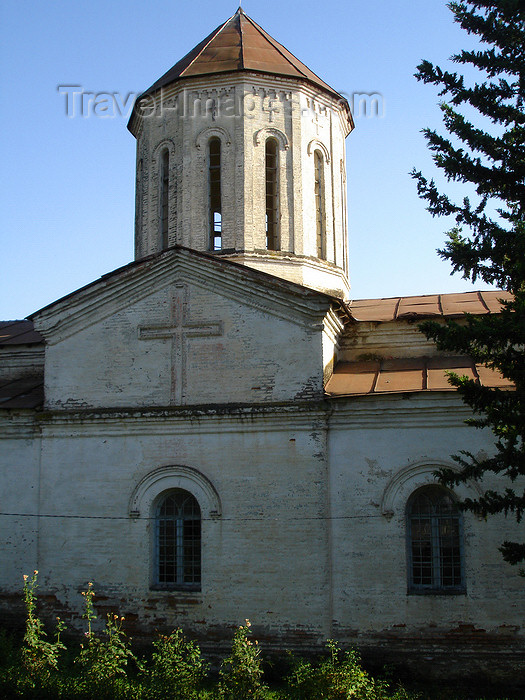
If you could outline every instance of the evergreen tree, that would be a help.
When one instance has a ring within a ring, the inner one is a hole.
[[[473,67],[481,81],[469,84],[464,74],[445,71],[425,60],[418,66],[416,76],[418,80],[438,86],[444,101],[440,104],[447,137],[427,128],[423,131],[435,162],[448,180],[467,184],[473,196],[457,203],[440,191],[434,180],[428,180],[419,172],[413,171],[420,197],[427,201],[427,208],[433,216],[452,216],[457,224],[447,233],[447,242],[439,253],[442,258],[450,261],[454,270],[473,282],[479,279],[512,293],[511,301],[503,301],[501,314],[489,314],[477,317],[466,315],[462,322],[424,322],[419,328],[443,350],[469,355],[474,361],[498,371],[515,385],[515,391],[480,386],[476,381],[454,375],[449,378],[476,416],[468,422],[478,428],[490,428],[496,436],[495,454],[485,459],[466,451],[454,456],[462,471],[445,470],[439,475],[444,484],[454,485],[492,472],[502,477],[500,490],[488,490],[479,499],[466,499],[462,507],[485,516],[496,513],[512,514],[520,523],[525,512],[525,301],[525,0],[462,0],[448,4],[457,23],[467,32],[481,40],[477,50],[463,50],[450,59],[465,67],[463,73],[470,75]],[[504,559],[512,564],[525,561],[525,543],[505,541],[501,547]]]

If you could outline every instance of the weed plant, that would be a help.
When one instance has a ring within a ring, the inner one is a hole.
[[[60,639],[60,634],[65,630],[65,625],[58,617],[53,642],[49,642],[42,622],[36,614],[37,599],[36,590],[38,586],[37,581],[38,571],[35,569],[32,576],[24,575],[23,595],[26,611],[26,624],[21,653],[21,662],[35,684],[40,680],[48,678],[50,674],[58,669],[58,665],[60,653],[65,650],[65,646]]]
[[[278,688],[270,688],[264,681],[260,646],[253,637],[249,619],[235,630],[230,654],[221,664],[218,682],[210,678],[209,669],[196,642],[186,638],[181,630],[177,629],[167,635],[158,635],[152,644],[152,652],[147,661],[137,658],[131,649],[131,640],[123,630],[124,618],[112,613],[108,615],[102,633],[94,633],[92,623],[95,619],[95,592],[91,582],[83,593],[86,628],[79,648],[67,650],[61,639],[65,626],[59,618],[50,641],[37,612],[37,570],[30,576],[24,576],[23,597],[26,611],[25,634],[19,643],[0,629],[0,699],[7,700],[18,698],[36,700],[151,700],[457,700],[468,698],[474,700],[478,696],[452,693],[443,695],[443,687],[434,692],[411,692],[384,679],[374,677],[363,669],[359,655],[355,650],[342,651],[334,640],[327,641],[327,654],[318,662],[291,658],[288,673]]]
[[[235,631],[233,640],[231,653],[222,663],[220,672],[219,697],[225,700],[262,700],[268,696],[268,689],[261,681],[263,673],[260,655],[260,650],[257,640],[252,641],[249,637],[251,624],[247,618],[244,624]]]

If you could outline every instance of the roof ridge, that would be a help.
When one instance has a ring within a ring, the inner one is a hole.
[[[483,296],[482,291],[483,290],[478,290],[477,293],[478,298],[480,302],[486,309],[489,314],[490,312],[490,310]]]
[[[243,70],[245,69],[244,50],[243,32],[242,30],[241,21],[242,17],[249,17],[244,12],[240,6],[237,12],[239,15],[239,27],[240,49],[240,63]]]
[[[309,76],[302,69],[303,63],[296,56],[286,49],[285,50],[293,56],[300,66],[296,65],[282,52],[281,48],[286,48],[278,42],[250,17],[250,16],[243,12],[245,18],[252,24],[255,29],[259,31],[272,46],[292,67],[300,72],[306,80]],[[315,76],[321,80],[322,80],[319,76]],[[242,39],[242,33],[241,35],[241,41]]]
[[[208,41],[188,64],[184,69],[184,71],[188,70],[194,63],[202,54],[212,41],[220,34],[227,24],[239,14],[239,9],[234,14],[215,30],[209,37]]]

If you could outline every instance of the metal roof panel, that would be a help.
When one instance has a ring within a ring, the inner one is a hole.
[[[452,371],[461,376],[480,381],[481,385],[512,389],[513,385],[496,372],[485,367],[475,366],[471,358],[462,356],[456,357],[437,356],[439,357],[399,358],[370,362],[341,362],[336,365],[332,376],[327,383],[325,389],[326,393],[332,396],[343,396],[428,391],[455,391],[454,387],[449,384],[446,372]]]
[[[487,386],[501,388],[513,388],[513,383],[504,377],[498,372],[488,367],[481,365],[476,365],[476,370],[482,385]]]
[[[436,316],[441,315],[442,312],[439,295],[427,295],[423,296],[405,297],[400,298],[397,309],[396,318],[400,318],[404,316],[418,316],[422,315],[429,316]]]
[[[500,299],[508,300],[513,297],[509,293],[500,291],[478,292],[477,291],[461,293],[370,299],[355,300],[350,302],[349,310],[355,320],[369,322],[387,322],[397,320],[423,318],[438,316],[450,317],[463,315],[465,313],[479,314],[494,313],[499,313],[501,309]]]
[[[39,376],[14,380],[0,386],[0,409],[33,409],[42,406],[44,398],[44,390],[43,377]]]
[[[16,320],[14,321],[6,321],[0,322],[0,346],[8,345],[39,344],[45,342],[41,334],[34,330],[34,326],[32,321],[24,320]]]
[[[409,359],[384,360],[381,364],[381,369],[376,383],[375,392],[389,392],[420,391],[425,388],[425,367],[423,358],[411,358]]]
[[[365,394],[373,391],[380,364],[379,362],[373,361],[369,362],[354,362],[348,363],[342,362],[337,365],[337,370],[332,376],[326,386],[326,391],[331,394]]]
[[[470,379],[478,379],[477,375],[474,370],[473,364],[471,359],[467,357],[436,357],[428,359],[427,366],[427,388],[430,390],[455,390],[448,381],[447,372],[451,371],[461,376],[466,376]]]
[[[487,307],[491,313],[499,313],[501,309],[501,305],[500,300],[508,301],[512,299],[512,295],[508,292],[502,291],[484,291],[480,293],[484,303]]]
[[[391,299],[372,299],[351,301],[350,310],[352,315],[356,320],[365,321],[372,321],[385,322],[393,320],[395,317],[400,298],[393,298]]]

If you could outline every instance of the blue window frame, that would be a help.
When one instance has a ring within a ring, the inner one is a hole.
[[[428,486],[417,490],[410,498],[407,505],[407,531],[408,587],[409,593],[463,593],[465,589],[462,516],[459,509],[451,493],[445,489],[438,486]]]
[[[155,587],[179,590],[200,590],[201,584],[201,512],[198,502],[192,494],[181,489],[174,489],[163,496],[157,504],[155,522],[155,538],[156,550],[154,583]]]

